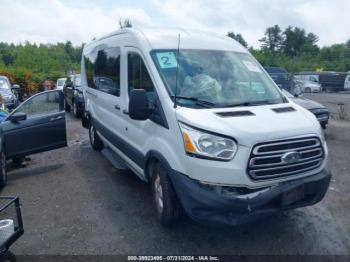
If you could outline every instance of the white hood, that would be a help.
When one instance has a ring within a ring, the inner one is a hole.
[[[321,130],[318,122],[314,115],[307,110],[293,103],[284,103],[286,104],[256,106],[214,109],[195,109],[180,107],[177,110],[177,116],[178,120],[197,128],[229,136],[235,138],[240,145],[250,146],[260,142],[309,135],[321,136]],[[249,111],[255,115],[247,116],[235,116],[223,117],[215,114],[219,112],[232,112],[235,111]],[[272,108],[281,108],[284,107],[293,107],[296,111],[281,113],[276,113]]]

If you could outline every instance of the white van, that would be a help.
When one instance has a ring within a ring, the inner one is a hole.
[[[327,167],[327,147],[320,125],[313,114],[286,98],[259,64],[247,50],[230,38],[193,31],[169,29],[138,30],[129,28],[117,31],[84,46],[81,71],[82,81],[86,103],[86,115],[91,144],[94,150],[106,149],[111,152],[138,176],[151,184],[157,217],[164,226],[176,221],[183,210],[192,218],[199,221],[235,225],[271,212],[315,204],[323,198],[327,190],[331,175]]]

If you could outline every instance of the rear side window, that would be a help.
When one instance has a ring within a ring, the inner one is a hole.
[[[97,52],[93,52],[84,56],[84,60],[87,79],[88,86],[90,87],[109,94],[117,96],[120,96],[120,48],[108,48],[110,49],[101,50]]]
[[[140,55],[136,53],[129,53],[128,56],[128,88],[129,92],[134,89],[142,89],[146,90],[148,98],[149,103],[149,107],[151,108],[154,100],[154,86],[146,67]]]

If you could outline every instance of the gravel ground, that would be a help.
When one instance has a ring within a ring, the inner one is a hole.
[[[237,227],[224,228],[203,226],[185,218],[176,226],[170,229],[162,228],[156,221],[149,187],[129,171],[118,171],[99,153],[92,150],[88,142],[87,130],[83,129],[78,121],[67,115],[69,139],[69,147],[33,156],[27,167],[9,171],[9,184],[0,195],[19,195],[21,199],[25,233],[11,248],[14,253],[23,255],[34,254],[38,255],[49,254],[53,255],[64,254],[147,254],[151,255],[198,254],[317,254],[350,255],[350,178],[350,122],[332,120],[326,132],[330,153],[330,163],[334,174],[330,189],[322,202],[314,206],[286,212],[250,224]]]

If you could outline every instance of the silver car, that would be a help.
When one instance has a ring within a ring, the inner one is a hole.
[[[12,89],[17,89],[19,88],[17,85],[11,86],[10,82],[6,76],[0,76],[0,95],[2,96],[4,105],[9,109],[14,109],[17,105],[18,100],[17,99],[16,95],[12,92]]]

